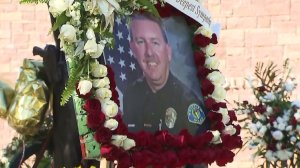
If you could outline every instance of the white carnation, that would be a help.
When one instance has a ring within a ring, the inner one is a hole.
[[[89,28],[86,33],[86,37],[90,40],[96,40],[95,34],[93,30],[94,29]]]
[[[298,139],[294,136],[293,135],[290,139],[291,142],[296,142],[297,140]]]
[[[124,150],[128,150],[135,146],[136,146],[136,144],[134,140],[132,139],[127,138],[126,140],[125,138],[124,145],[123,146]]]
[[[262,98],[264,98],[266,102],[270,102],[275,100],[276,99],[276,95],[275,97],[274,93],[270,92],[267,92],[265,96]]]
[[[92,82],[88,80],[81,80],[78,85],[77,89],[78,89],[80,94],[83,95],[84,95],[88,93],[89,93],[92,88]]]
[[[118,124],[117,120],[114,119],[110,119],[105,121],[104,126],[105,127],[111,130],[115,130],[118,126]]]
[[[288,92],[292,92],[294,90],[295,86],[295,84],[291,81],[287,81],[284,85],[284,89]]]
[[[210,44],[205,48],[205,52],[207,56],[211,56],[215,55],[216,51],[215,46],[214,44]]]
[[[251,123],[247,125],[249,126],[248,127],[250,131],[254,134],[257,134],[258,130],[257,126],[256,125],[256,124]]]

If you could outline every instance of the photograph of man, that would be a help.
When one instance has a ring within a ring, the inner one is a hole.
[[[128,126],[129,130],[134,132],[144,130],[152,132],[159,130],[167,130],[171,133],[176,134],[181,130],[187,128],[191,134],[193,134],[206,131],[209,127],[208,119],[206,119],[206,111],[204,106],[194,93],[172,74],[170,70],[170,63],[172,59],[172,49],[168,42],[165,31],[162,25],[161,20],[148,13],[136,13],[132,15],[129,27],[130,37],[130,47],[134,56],[143,72],[143,76],[130,84],[126,88],[123,99],[124,103],[123,108],[124,113],[123,117],[124,121]]]

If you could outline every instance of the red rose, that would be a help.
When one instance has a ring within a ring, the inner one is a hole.
[[[234,126],[236,130],[236,131],[235,135],[239,135],[240,133],[241,128],[240,125],[234,125]]]
[[[136,151],[132,153],[132,158],[133,166],[136,168],[145,168],[152,162],[152,158],[153,154],[149,151],[148,150],[145,150],[141,151]]]
[[[85,94],[85,95],[80,94],[80,92],[78,88],[79,83],[77,81],[76,86],[76,90],[75,90],[78,96],[79,97],[85,99],[86,99],[90,98],[91,94],[92,94],[90,90],[90,92]],[[92,89],[91,88],[91,90],[92,90]]]
[[[145,131],[141,131],[137,133],[132,135],[132,136],[129,137],[132,138],[135,140],[137,148],[138,147],[144,147],[149,145],[150,143],[150,141],[152,141],[154,137],[153,135]]]
[[[101,144],[103,143],[107,143],[111,141],[112,133],[113,132],[109,129],[105,127],[99,127],[96,131],[95,135],[94,137],[97,142]]]
[[[266,112],[266,107],[264,105],[260,104],[258,106],[254,106],[254,111],[262,114],[265,112]]]
[[[218,42],[217,37],[215,33],[212,34],[211,43],[213,44],[217,44]]]
[[[296,127],[298,123],[295,117],[293,116],[290,121],[290,124],[294,127]]]
[[[228,163],[233,161],[233,158],[235,154],[232,152],[228,150],[222,149],[220,150],[219,150],[216,160],[216,162],[218,166],[224,166]]]
[[[230,121],[237,121],[237,118],[234,111],[233,110],[229,110],[228,112],[229,118],[230,116]]]
[[[231,136],[227,134],[223,135],[222,136],[222,143],[225,148],[229,150],[231,150],[237,148],[241,148],[243,144],[243,143],[240,136]]]
[[[208,117],[210,121],[214,122],[218,122],[216,121],[221,122],[222,121],[222,117],[223,117],[221,113],[219,113],[211,111],[211,112],[208,113],[207,116]]]
[[[200,34],[199,34],[195,36],[193,42],[194,40],[194,44],[195,42],[199,47],[203,48],[210,44],[210,38],[207,37]]]
[[[119,158],[118,161],[118,166],[116,167],[121,168],[128,168],[132,166],[133,166],[133,164],[129,155],[127,152],[122,152],[122,153]]]
[[[192,140],[190,145],[194,147],[196,149],[201,149],[205,146],[209,144],[213,137],[212,133],[208,132],[198,135],[197,135],[193,137],[192,136]]]
[[[114,145],[110,144],[102,144],[100,148],[100,150],[102,157],[106,158],[108,161],[112,161],[121,159],[126,153],[123,149],[119,148]]]
[[[201,51],[196,51],[194,52],[194,56],[195,64],[198,66],[204,66],[205,61],[206,57],[205,58],[205,53]]]
[[[87,113],[92,114],[102,113],[101,109],[101,105],[99,101],[100,100],[94,99],[88,99],[87,101],[86,99],[84,106],[83,104],[83,108]]]
[[[110,86],[111,90],[115,90],[116,86],[116,85],[114,77],[114,72],[112,68],[108,65],[105,66],[107,66],[107,70],[108,74],[107,74],[110,81]]]
[[[197,75],[200,80],[201,80],[205,79],[210,72],[213,72],[207,68],[203,66],[198,66],[197,71]]]
[[[216,103],[215,99],[214,99],[210,97],[206,99],[205,102],[205,106],[209,109],[213,109],[214,106]],[[214,109],[216,111],[218,110],[216,110]]]
[[[219,121],[220,122],[215,122],[211,123],[211,130],[219,130],[221,132],[223,129],[224,131],[225,126],[223,122]]]
[[[111,92],[112,90],[112,99],[120,108],[120,104],[118,92],[117,93],[116,89],[112,89]]]
[[[155,6],[157,10],[162,18],[167,17],[174,16],[178,15],[177,16],[181,14],[181,12],[172,6],[166,3],[164,6],[161,6],[160,2],[159,4],[158,2]]]
[[[104,114],[101,112],[97,113],[91,113],[87,115],[87,125],[90,129],[95,130],[101,126],[103,126],[101,125],[105,122],[105,118],[106,119]]]
[[[203,96],[208,96],[208,95],[213,93],[215,87],[214,86],[211,81],[207,80],[209,79],[204,79],[204,81],[203,79],[201,83],[202,85],[201,89]]]
[[[165,162],[164,165],[161,166],[165,167],[176,167],[178,163],[178,158],[176,154],[176,153],[169,151],[167,151],[161,154],[162,158],[164,158]]]

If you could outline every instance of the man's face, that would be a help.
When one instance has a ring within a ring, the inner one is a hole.
[[[171,59],[171,49],[169,45],[165,41],[161,30],[158,24],[150,20],[133,20],[131,24],[132,39],[131,40],[130,45],[135,57],[139,64],[142,69],[148,83],[153,84],[157,86],[162,85],[160,88],[163,87],[167,80],[169,73],[169,67]]]

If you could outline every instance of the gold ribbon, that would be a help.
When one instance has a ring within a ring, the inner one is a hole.
[[[15,86],[15,90],[16,94],[9,108],[8,113],[7,119],[10,126],[14,128],[18,132],[22,134],[29,135],[33,135],[37,133],[40,127],[41,121],[43,120],[42,117],[44,116],[48,106],[47,107],[49,97],[48,88],[43,80],[38,79],[37,75],[39,70],[38,65],[36,65],[34,61],[26,59],[23,62],[23,67],[21,68],[21,72],[18,79],[17,85]]]
[[[11,102],[13,98],[14,94],[14,90],[6,84],[5,83],[0,81],[0,117],[2,118],[6,118],[6,117],[8,113],[8,109]]]

